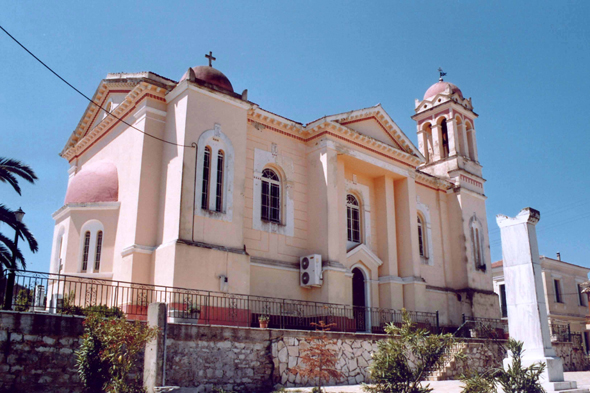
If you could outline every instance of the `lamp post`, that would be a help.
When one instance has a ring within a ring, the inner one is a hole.
[[[20,233],[20,225],[24,217],[25,213],[20,207],[18,210],[14,212],[15,217],[17,224],[15,230],[15,236],[14,245],[15,249],[12,254],[11,263],[7,279],[7,283],[6,287],[4,309],[7,310],[12,310],[12,305],[13,295],[15,280],[16,258],[16,252],[18,245],[18,240]]]

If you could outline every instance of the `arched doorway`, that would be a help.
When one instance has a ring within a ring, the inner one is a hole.
[[[358,268],[354,268],[352,271],[353,275],[352,280],[353,308],[353,312],[356,325],[356,331],[360,331],[364,332],[368,330],[367,319],[367,306],[365,276],[362,270]]]

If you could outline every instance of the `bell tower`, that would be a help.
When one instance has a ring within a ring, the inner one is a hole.
[[[464,98],[461,90],[455,85],[443,80],[444,72],[439,68],[440,76],[439,81],[431,86],[426,92],[422,101],[416,99],[415,115],[411,117],[417,122],[417,128],[419,149],[427,161],[419,169],[424,172],[449,180],[459,186],[464,182],[471,182],[467,178],[483,185],[482,168],[479,162],[474,121],[478,116],[473,110],[471,98]],[[483,187],[475,191],[483,194]]]
[[[468,296],[471,306],[465,313],[476,316],[491,303],[490,293],[492,289],[490,252],[484,189],[485,180],[482,176],[482,167],[479,161],[474,121],[478,116],[473,110],[471,98],[465,98],[462,92],[456,85],[443,80],[444,72],[439,68],[440,79],[427,90],[422,100],[416,100],[415,113],[412,117],[417,122],[418,144],[425,161],[418,169],[423,172],[448,181],[453,184],[453,188],[445,197],[449,214],[447,223],[451,241],[450,247],[446,257],[452,268],[453,274],[448,285],[458,291],[473,294]]]

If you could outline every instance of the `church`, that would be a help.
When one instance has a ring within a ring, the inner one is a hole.
[[[248,100],[248,91],[236,92],[227,76],[212,66],[210,52],[208,65],[189,68],[178,82],[151,72],[108,74],[98,87],[90,103],[60,155],[70,163],[68,186],[63,207],[54,213],[55,226],[50,272],[74,276],[277,298],[439,313],[441,326],[459,326],[463,316],[500,318],[498,298],[493,289],[482,167],[478,159],[473,102],[456,86],[439,78],[414,105],[418,144],[417,148],[380,105],[329,115],[306,123],[291,120]]]

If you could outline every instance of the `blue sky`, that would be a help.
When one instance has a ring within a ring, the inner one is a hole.
[[[416,127],[411,118],[415,102],[438,77],[438,66],[449,72],[445,79],[458,85],[467,97],[472,97],[475,111],[481,116],[476,122],[479,154],[485,177],[492,260],[501,259],[501,248],[495,216],[500,213],[513,216],[528,205],[542,211],[538,230],[541,255],[554,256],[558,250],[565,261],[590,267],[590,179],[588,103],[590,51],[590,1],[491,2],[487,1],[376,1],[363,3],[350,1],[162,2],[37,2],[0,0],[0,24],[55,70],[90,97],[108,72],[151,71],[178,80],[189,66],[207,64],[203,54],[213,51],[218,60],[213,64],[230,78],[236,91],[249,90],[249,98],[266,109],[304,123],[325,115],[381,104],[415,144]],[[0,32],[0,155],[18,159],[33,167],[40,178],[36,186],[24,185],[22,198],[0,183],[0,203],[26,210],[25,220],[41,243],[38,254],[26,254],[29,269],[48,271],[53,229],[52,213],[62,206],[67,184],[67,162],[58,156],[88,103],[46,70]],[[12,237],[10,229],[2,226],[2,232]]]

